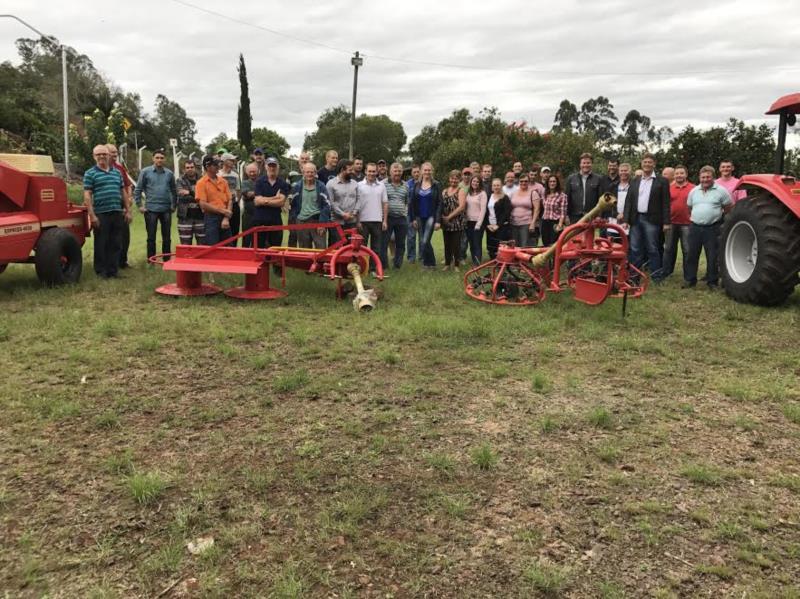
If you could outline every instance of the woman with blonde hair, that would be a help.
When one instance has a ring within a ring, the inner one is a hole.
[[[441,189],[439,184],[433,177],[433,168],[431,162],[425,162],[421,167],[420,179],[412,185],[409,200],[409,217],[414,228],[420,235],[420,245],[422,249],[422,257],[423,267],[433,269],[436,265],[435,254],[431,243],[431,239],[434,231],[440,229],[441,209]]]
[[[510,200],[503,190],[503,183],[498,177],[492,181],[492,193],[487,203],[487,207],[484,222],[487,233],[487,248],[490,258],[495,259],[500,242],[511,240],[511,231],[510,218],[512,209]]]

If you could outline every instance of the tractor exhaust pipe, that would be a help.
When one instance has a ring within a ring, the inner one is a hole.
[[[374,290],[370,289],[365,289],[361,276],[361,270],[357,263],[350,263],[347,268],[353,279],[356,286],[357,292],[353,302],[354,309],[358,312],[363,313],[371,312],[375,306],[377,300],[377,296]]]

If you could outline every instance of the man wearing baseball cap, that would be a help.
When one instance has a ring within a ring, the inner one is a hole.
[[[267,174],[257,180],[255,187],[254,212],[252,226],[260,226],[279,225],[283,224],[282,217],[282,209],[290,192],[289,184],[279,176],[279,163],[275,157],[271,156],[265,159]],[[281,230],[257,234],[257,247],[261,248],[273,246],[281,246],[283,233]]]
[[[377,181],[382,182],[388,179],[388,171],[387,162],[381,158],[377,163]]]
[[[230,236],[231,196],[226,180],[218,175],[218,171],[220,164],[218,159],[212,155],[208,155],[203,158],[202,164],[205,172],[195,186],[195,197],[204,215],[205,245],[213,245]]]
[[[263,148],[257,147],[253,152],[253,159],[257,168],[258,177],[265,176],[266,174],[266,168],[264,152]]]

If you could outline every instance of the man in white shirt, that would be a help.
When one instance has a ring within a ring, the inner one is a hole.
[[[358,197],[359,201],[358,216],[358,224],[359,230],[364,238],[364,244],[369,243],[369,247],[379,255],[381,251],[382,233],[388,229],[388,195],[385,185],[377,180],[377,165],[369,162],[366,167],[366,178],[357,185]],[[371,259],[370,270],[375,275],[375,265]]]
[[[506,174],[504,179],[505,183],[502,188],[503,193],[511,199],[519,188],[518,184],[516,182],[516,174],[512,171],[506,172]]]

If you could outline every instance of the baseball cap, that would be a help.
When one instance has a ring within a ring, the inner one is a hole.
[[[227,152],[221,156],[222,161],[223,160],[235,160],[236,156],[231,153]]]
[[[467,174],[472,174],[472,173],[471,169],[467,167],[462,170],[462,175]]]
[[[277,165],[279,164],[278,160],[274,157],[270,156],[266,158],[265,163],[268,165]]]
[[[212,155],[205,155],[202,160],[202,165],[204,169],[212,165],[217,166],[219,165],[219,160],[216,156]]]
[[[262,154],[264,153],[263,148],[259,147],[254,149],[253,154]]]
[[[218,148],[216,153],[219,154],[227,153],[229,151],[225,148],[223,147],[219,147],[221,148]]]
[[[385,160],[381,159],[379,160],[378,160],[376,164],[379,165],[385,165],[387,164]]]
[[[545,171],[550,172],[551,170],[552,169],[548,166],[544,166],[540,169],[543,173]]]

